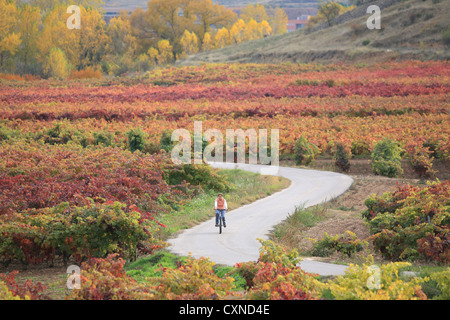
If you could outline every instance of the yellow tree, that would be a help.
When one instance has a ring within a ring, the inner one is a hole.
[[[193,32],[192,33],[187,30],[185,30],[182,37],[181,38],[180,43],[182,48],[182,52],[181,56],[183,57],[189,55],[197,53],[199,50],[199,43],[197,35]]]
[[[244,36],[242,41],[250,41],[252,40],[261,38],[262,36],[260,32],[260,29],[257,22],[253,19],[251,19],[246,23],[244,31]]]
[[[196,32],[200,39],[203,39],[205,34],[211,31],[211,27],[213,26],[218,29],[225,27],[229,28],[236,19],[237,15],[230,9],[225,7],[218,4],[213,4],[212,0],[195,0],[194,12],[197,17],[197,25]]]
[[[69,64],[73,66],[78,66],[80,63],[81,52],[80,43],[80,36],[81,30],[76,29],[70,30],[67,26],[66,21],[71,16],[67,12],[67,7],[64,5],[57,5],[45,15],[42,22],[43,26],[41,31],[39,34],[37,42],[38,54],[38,60],[42,65],[48,59],[51,48],[58,48],[63,51]],[[83,20],[82,22],[82,29],[83,27]]]
[[[185,29],[192,30],[196,16],[188,13],[192,11],[188,3],[184,2],[186,0],[150,0],[148,3],[148,9],[145,13],[145,18],[147,23],[147,27],[154,31],[161,39],[168,39],[170,43],[174,46],[174,52],[178,53],[181,52],[181,47],[179,43]],[[188,14],[186,14],[186,9]]]
[[[21,43],[21,37],[17,30],[19,12],[14,2],[9,1],[5,0],[0,0],[0,68],[3,68],[4,60],[8,54],[14,56],[17,52]]]
[[[269,21],[274,34],[276,35],[286,33],[287,29],[288,17],[285,11],[279,7],[278,7],[273,11],[273,15],[270,17]]]
[[[212,50],[212,49],[214,45],[211,36],[209,32],[206,32],[204,35],[202,43],[202,50],[204,51],[208,51]]]
[[[106,29],[107,33],[109,37],[110,45],[110,49],[113,54],[121,56],[127,53],[134,55],[136,51],[137,47],[137,38],[133,35],[130,20],[126,11],[121,11],[119,17],[115,17],[111,19]]]
[[[265,5],[259,4],[248,4],[242,11],[240,15],[240,19],[245,20],[243,21],[248,23],[251,19],[255,20],[258,24],[265,20],[268,21],[269,17],[264,6]]]
[[[148,51],[147,55],[149,56],[150,66],[153,66],[157,64],[158,62],[158,57],[159,53],[158,50],[153,47],[151,47]]]
[[[230,44],[231,41],[230,34],[227,28],[223,27],[224,28],[219,29],[216,34],[215,37],[215,48],[222,48]]]
[[[106,24],[103,18],[97,9],[81,7],[81,15],[82,19],[81,23],[81,27],[79,35],[79,45],[80,53],[78,68],[83,69],[89,66],[94,66],[100,63],[107,50],[109,41],[108,37],[105,31],[105,26]]]
[[[57,48],[51,48],[49,54],[48,58],[44,65],[44,71],[46,75],[53,78],[64,79],[68,77],[70,70],[70,68],[68,64],[64,53],[61,49]]]
[[[245,40],[246,36],[246,24],[243,19],[238,19],[233,25],[230,30],[229,35],[233,43],[239,43]]]
[[[173,62],[174,58],[173,52],[173,48],[169,41],[167,40],[160,40],[158,43],[158,51],[159,53],[157,57],[158,64],[161,65],[167,64]]]
[[[265,21],[265,20],[258,24],[259,32],[260,36],[263,37],[271,35],[273,32],[273,30],[269,23],[269,22]]]
[[[37,51],[37,44],[39,29],[41,22],[41,17],[40,13],[39,8],[30,6],[25,4],[21,9],[19,16],[19,28],[22,40],[19,52],[19,56],[21,60],[27,69],[31,59],[36,59]]]

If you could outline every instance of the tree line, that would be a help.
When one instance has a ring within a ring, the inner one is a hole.
[[[196,53],[286,32],[288,18],[284,10],[277,8],[267,8],[259,4],[245,6],[239,15],[230,9],[208,0],[149,0],[146,9],[138,8],[131,12],[122,11],[107,23],[103,17],[102,0],[0,0],[0,73],[31,74],[46,77],[66,78],[72,73],[90,69],[109,74],[119,75],[131,71],[145,71],[157,65],[163,65]],[[66,10],[71,5],[78,5],[80,9],[81,27],[77,29],[67,28],[67,21],[72,14]]]

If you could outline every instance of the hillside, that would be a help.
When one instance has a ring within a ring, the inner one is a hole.
[[[185,65],[196,64],[204,62],[251,62],[257,63],[300,62],[316,62],[323,63],[341,61],[364,62],[370,62],[401,59],[417,59],[421,60],[442,59],[448,59],[450,55],[448,48],[442,40],[443,31],[449,27],[450,21],[450,0],[409,0],[405,1],[391,0],[378,0],[370,3],[379,5],[381,9],[381,30],[371,30],[366,27],[366,22],[370,15],[366,13],[367,5],[363,5],[337,18],[334,25],[330,27],[325,25],[319,26],[312,30],[305,29],[290,33],[266,38],[236,45],[205,53],[201,53],[190,57],[179,63]]]
[[[213,0],[213,2],[218,3],[224,6],[229,7],[242,7],[248,4],[262,4],[266,6],[270,6],[274,7],[279,6],[285,8],[296,8],[309,7],[314,6],[317,2],[317,0]],[[137,7],[146,8],[148,0],[103,0],[104,4],[103,6],[106,11],[110,11],[127,10],[131,11],[137,8]]]

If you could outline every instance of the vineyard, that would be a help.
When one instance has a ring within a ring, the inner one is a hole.
[[[424,188],[402,186],[394,193],[378,198],[368,198],[363,216],[369,223],[375,245],[391,263],[383,267],[383,291],[359,290],[369,277],[362,266],[352,266],[348,274],[325,284],[316,275],[307,273],[296,266],[298,255],[264,241],[259,261],[238,263],[226,276],[218,277],[211,261],[189,258],[175,268],[163,269],[163,275],[143,283],[132,278],[124,270],[125,262],[159,251],[166,243],[157,236],[164,227],[162,216],[173,214],[205,190],[226,192],[234,186],[207,165],[176,165],[170,160],[171,132],[181,127],[193,132],[195,121],[202,121],[203,130],[250,129],[280,129],[280,159],[299,160],[302,143],[312,150],[311,159],[360,158],[373,160],[375,174],[394,176],[402,170],[390,170],[395,160],[378,161],[377,155],[395,147],[393,155],[410,163],[421,178],[433,179],[440,174],[433,165],[438,162],[447,167],[450,160],[450,63],[409,61],[384,63],[372,66],[336,64],[228,65],[216,64],[191,67],[170,67],[131,77],[69,80],[0,80],[0,261],[5,266],[17,262],[24,266],[72,262],[82,265],[83,289],[73,292],[68,299],[320,299],[427,299],[419,281],[441,284],[443,298],[448,293],[448,270],[420,280],[404,281],[398,278],[398,270],[416,259],[447,265],[450,259],[449,182],[440,180]],[[40,299],[43,288],[30,282],[18,285],[13,274],[0,276],[0,298]],[[245,291],[236,289],[234,281],[243,280]]]

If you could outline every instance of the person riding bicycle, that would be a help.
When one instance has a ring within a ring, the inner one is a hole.
[[[219,217],[221,218],[223,222],[223,226],[226,227],[225,218],[225,213],[228,208],[226,199],[224,198],[222,193],[220,193],[219,192],[218,197],[215,201],[216,225],[215,223],[216,228],[217,227],[219,226]]]

